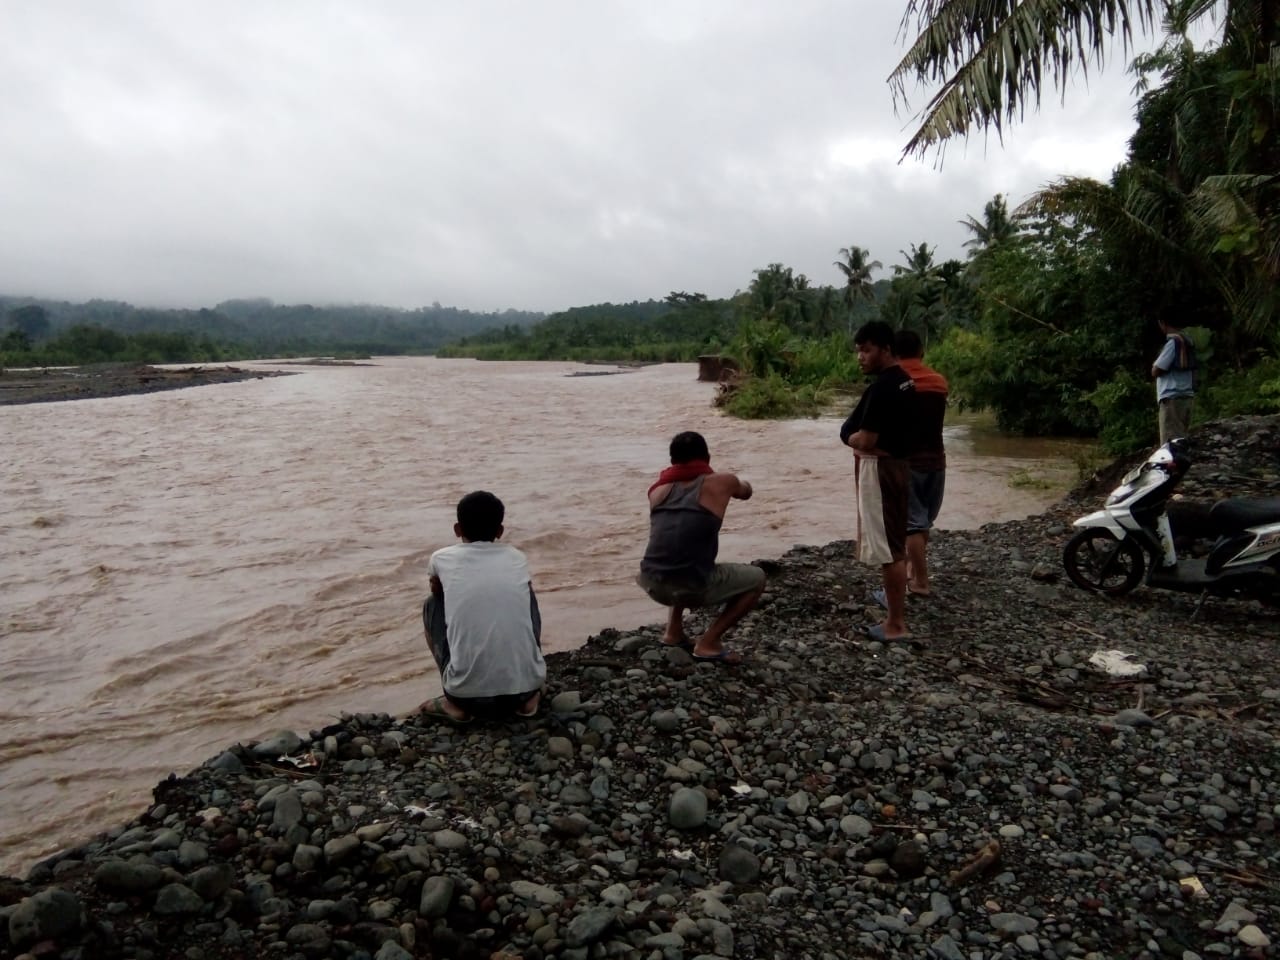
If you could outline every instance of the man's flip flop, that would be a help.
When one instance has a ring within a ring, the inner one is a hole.
[[[887,610],[888,608],[887,594],[883,588],[877,588],[872,592],[871,596],[874,601],[883,608]],[[929,598],[932,594],[913,591],[908,588],[905,593],[906,599],[915,598],[921,598],[925,599]]]
[[[441,696],[425,702],[419,708],[420,714],[425,717],[458,726],[469,724],[475,719],[470,716],[460,719],[447,712],[444,704],[445,698]]]
[[[695,661],[720,664],[730,666],[740,665],[743,661],[741,654],[727,648],[722,650],[717,654],[706,656],[693,653],[692,657]]]
[[[881,622],[870,626],[864,627],[863,631],[869,638],[883,643],[888,642],[913,642],[913,636],[909,633],[896,637],[890,638],[886,636],[884,625]]]

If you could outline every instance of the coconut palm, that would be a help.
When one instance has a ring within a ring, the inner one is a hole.
[[[965,247],[976,248],[974,252],[979,252],[1011,239],[1018,232],[1015,222],[1009,215],[1004,195],[999,193],[985,204],[981,222],[971,215],[958,222],[974,235],[964,243]]]
[[[870,254],[867,250],[855,245],[839,249],[840,260],[835,261],[833,265],[839,269],[845,278],[844,299],[846,306],[851,310],[859,300],[869,302],[874,301],[874,284],[870,277],[874,271],[882,268],[882,263],[877,260],[869,260]]]
[[[1075,71],[1103,65],[1109,39],[1117,36],[1127,51],[1135,33],[1153,34],[1157,27],[1157,11],[1163,12],[1165,30],[1180,34],[1207,15],[1224,24],[1224,40],[1236,35],[1250,46],[1252,64],[1268,64],[1276,32],[1274,0],[1065,0],[908,0],[901,25],[903,35],[916,37],[888,78],[897,105],[906,106],[908,82],[937,88],[918,115],[920,124],[905,146],[904,155],[921,154],[975,128],[1002,134],[1006,124],[1022,117],[1028,106],[1038,107],[1046,81],[1060,91]]]

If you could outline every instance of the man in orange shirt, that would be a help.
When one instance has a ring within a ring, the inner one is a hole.
[[[915,386],[917,436],[914,451],[909,457],[910,479],[906,549],[908,570],[907,594],[927,597],[931,591],[927,558],[927,547],[931,529],[938,515],[943,499],[946,463],[943,439],[943,425],[949,390],[945,377],[922,362],[922,339],[912,330],[899,330],[895,339],[895,349],[900,365],[910,376]]]

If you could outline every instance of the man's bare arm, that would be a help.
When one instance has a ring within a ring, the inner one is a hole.
[[[433,575],[429,579],[430,592],[437,597],[443,597],[444,592],[442,583],[438,576]]]
[[[859,430],[849,436],[847,443],[850,447],[859,452],[866,453],[873,453],[878,452],[878,432]]]

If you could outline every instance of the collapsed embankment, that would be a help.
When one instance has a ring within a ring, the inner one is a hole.
[[[856,631],[877,616],[867,597],[877,572],[858,566],[847,543],[798,548],[772,563],[765,601],[732,638],[749,659],[741,668],[696,664],[684,652],[659,647],[658,628],[600,634],[577,651],[552,657],[544,711],[528,723],[457,727],[365,714],[308,734],[234,747],[191,774],[157,785],[154,804],[134,821],[36,866],[25,880],[0,880],[0,955],[112,958],[359,957],[727,957],[1264,956],[1280,930],[1280,673],[1275,658],[1280,612],[1251,603],[1211,600],[1192,622],[1195,598],[1145,590],[1115,601],[1077,591],[1060,574],[1059,552],[1085,491],[1031,520],[938,535],[933,545],[936,596],[911,602],[909,620],[918,644],[879,646]],[[1280,493],[1280,423],[1253,419],[1211,426],[1198,434],[1190,495]],[[1121,649],[1144,671],[1120,678],[1090,665],[1092,655]]]

